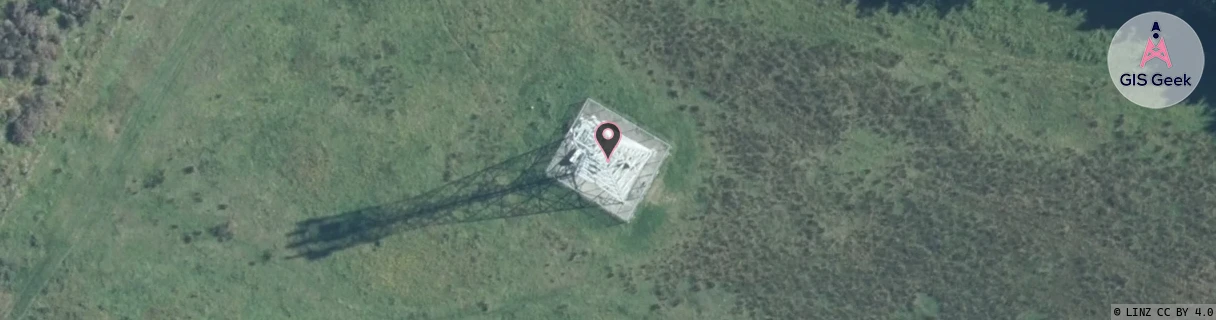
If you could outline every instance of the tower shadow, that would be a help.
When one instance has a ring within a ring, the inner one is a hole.
[[[295,229],[289,233],[289,249],[297,253],[290,258],[322,259],[338,251],[369,243],[378,243],[381,239],[406,231],[432,226],[509,218],[595,207],[594,203],[583,199],[578,193],[561,185],[559,180],[573,177],[573,170],[553,177],[546,175],[545,170],[562,141],[551,142],[419,195],[404,200],[362,208],[327,217],[309,219],[298,222]]]

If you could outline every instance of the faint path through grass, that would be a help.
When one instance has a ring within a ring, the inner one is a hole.
[[[176,37],[166,59],[156,68],[155,76],[144,86],[143,95],[149,97],[145,102],[134,107],[123,122],[125,129],[118,144],[112,152],[111,159],[104,167],[109,169],[98,172],[101,174],[116,174],[118,179],[94,179],[94,188],[87,188],[100,193],[109,193],[123,190],[122,185],[111,185],[115,183],[121,184],[127,168],[123,167],[135,153],[135,148],[142,137],[141,132],[155,120],[148,118],[156,112],[146,112],[153,106],[161,105],[165,95],[176,84],[182,65],[197,52],[199,38],[206,29],[203,24],[215,25],[215,21],[223,21],[218,8],[239,8],[240,6],[221,6],[215,1],[206,1],[204,6],[193,11],[190,21],[185,24]],[[16,319],[24,318],[29,310],[29,306],[34,303],[38,294],[55,275],[62,263],[77,248],[83,233],[95,230],[93,227],[100,218],[112,212],[119,205],[115,203],[106,211],[98,210],[96,206],[89,206],[94,212],[88,215],[75,228],[67,228],[71,235],[58,241],[48,241],[48,253],[33,271],[36,275],[28,277],[17,292],[16,302],[10,314]],[[47,212],[57,212],[63,215],[64,208],[58,203]]]
[[[467,45],[458,40],[456,36],[453,33],[448,25],[447,16],[449,6],[444,4],[442,0],[436,0],[438,5],[439,14],[437,15],[440,19],[439,24],[443,29],[446,34],[451,40],[460,50],[463,55],[477,72],[480,76],[485,74],[477,60],[470,55],[468,51]]]

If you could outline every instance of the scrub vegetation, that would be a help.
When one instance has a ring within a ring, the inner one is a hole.
[[[0,147],[0,319],[1054,319],[1101,318],[1111,303],[1193,303],[1216,295],[1216,205],[1216,148],[1207,80],[1187,103],[1162,110],[1141,109],[1119,95],[1107,75],[1105,55],[1114,28],[1141,10],[1101,1],[733,1],[717,0],[471,1],[339,1],[40,1],[10,1],[0,33],[0,87],[9,143]],[[343,230],[356,241],[316,259],[294,258],[291,235],[296,226],[408,201],[556,140],[581,101],[591,96],[674,144],[676,148],[634,224],[616,224],[594,209],[397,229],[375,229],[380,220],[357,220],[376,235]],[[1190,0],[1171,8],[1202,33],[1216,11],[1210,1]]]

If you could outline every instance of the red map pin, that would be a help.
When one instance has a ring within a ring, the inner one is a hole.
[[[621,134],[617,125],[611,122],[603,122],[595,129],[595,137],[598,144],[605,155],[606,162],[610,162],[611,155],[621,138]]]

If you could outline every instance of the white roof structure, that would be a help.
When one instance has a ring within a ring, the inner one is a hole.
[[[618,219],[627,222],[634,218],[637,207],[660,172],[663,162],[672,149],[670,145],[639,127],[632,122],[591,99],[587,99],[574,121],[546,170],[546,174],[598,205]],[[594,137],[596,127],[603,122],[614,122],[623,134],[612,155],[610,162],[606,160]]]

